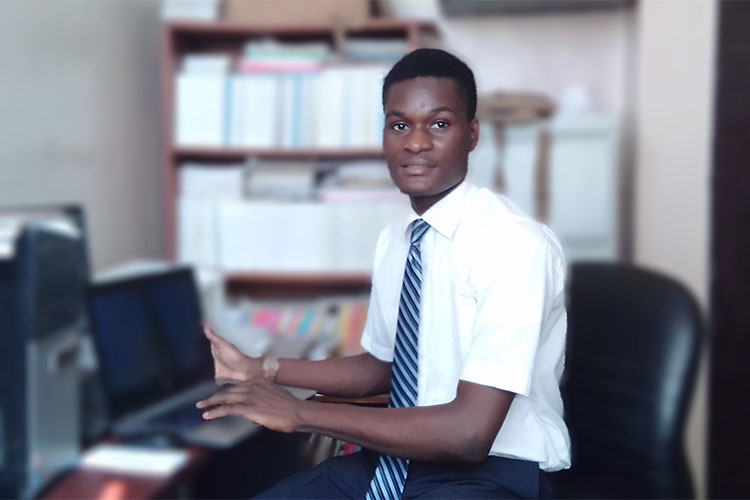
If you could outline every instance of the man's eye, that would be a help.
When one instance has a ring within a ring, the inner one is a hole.
[[[433,125],[434,128],[443,129],[447,128],[449,125],[450,124],[446,121],[442,120],[437,120]]]
[[[396,123],[392,125],[391,124],[391,128],[396,131],[403,131],[406,129],[406,125],[403,123]]]

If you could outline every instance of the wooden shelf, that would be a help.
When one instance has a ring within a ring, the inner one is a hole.
[[[172,154],[179,160],[188,159],[200,159],[209,161],[216,160],[231,160],[252,157],[275,159],[355,159],[378,158],[383,157],[383,152],[381,148],[330,148],[326,149],[316,148],[301,148],[297,149],[283,148],[241,148],[219,147],[175,147]]]
[[[415,30],[430,34],[438,34],[434,23],[425,21],[382,18],[372,18],[362,22],[343,23],[339,26],[329,23],[316,25],[285,24],[261,26],[250,26],[238,23],[222,22],[177,22],[165,23],[165,28],[176,35],[205,35],[209,34],[218,35],[245,36],[249,37],[270,35],[281,36],[285,35],[294,36],[324,36],[341,29],[348,33],[363,34],[385,34]]]
[[[334,286],[361,287],[369,287],[371,280],[371,275],[368,273],[327,272],[315,273],[284,273],[270,272],[268,273],[230,273],[226,275],[226,280],[230,283],[246,284],[251,283],[274,284],[288,286],[318,284]]]
[[[371,275],[367,273],[352,273],[338,272],[316,273],[268,273],[231,273],[225,276],[227,291],[231,294],[239,294],[261,298],[296,297],[306,297],[327,295],[367,293],[371,285]]]

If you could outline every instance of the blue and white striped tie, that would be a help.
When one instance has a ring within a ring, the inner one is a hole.
[[[407,258],[399,305],[394,353],[392,365],[392,378],[389,408],[397,408],[410,407],[416,405],[418,390],[418,334],[422,270],[419,244],[422,237],[430,227],[424,220],[419,219],[414,222],[411,235],[411,244]],[[381,455],[378,464],[366,495],[366,500],[383,500],[400,498],[405,484],[408,468],[408,460]]]

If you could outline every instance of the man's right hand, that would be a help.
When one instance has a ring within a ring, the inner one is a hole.
[[[260,359],[247,356],[237,349],[234,345],[218,335],[204,322],[203,327],[204,333],[211,344],[211,350],[214,362],[215,375],[215,379],[220,382],[237,382],[246,381],[258,377],[263,377],[263,372]]]

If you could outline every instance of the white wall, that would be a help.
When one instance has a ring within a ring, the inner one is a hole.
[[[440,18],[439,27],[444,45],[466,61],[475,71],[479,92],[518,90],[543,92],[559,101],[567,89],[578,87],[586,92],[594,109],[601,111],[610,111],[620,116],[626,106],[629,83],[631,42],[634,20],[633,9],[620,9],[615,11],[598,12],[500,16],[480,18]]]
[[[88,220],[93,265],[96,269],[136,257],[157,258],[162,256],[159,43],[158,2],[33,1],[12,0],[0,2],[0,174],[0,205],[55,202],[83,202]]]
[[[638,74],[637,83],[635,225],[634,254],[636,262],[665,272],[683,281],[693,292],[706,310],[708,297],[709,201],[710,190],[715,43],[716,33],[716,3],[711,0],[691,0],[687,1],[644,1],[638,3]],[[706,493],[706,364],[704,360],[697,391],[688,425],[688,451],[701,493]]]

